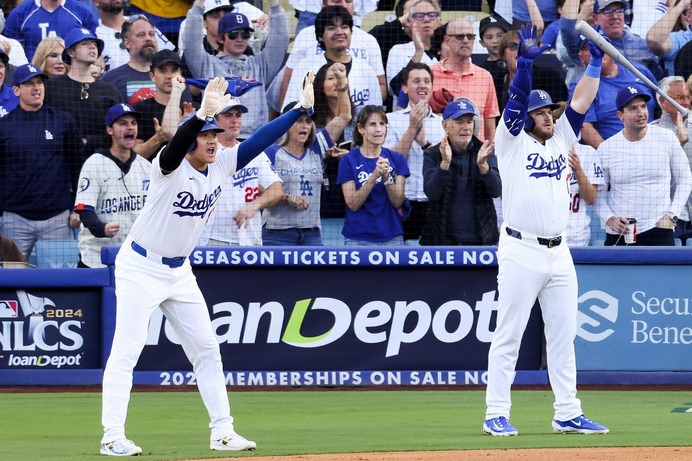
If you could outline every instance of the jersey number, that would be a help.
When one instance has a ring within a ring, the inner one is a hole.
[[[570,211],[574,213],[578,213],[580,209],[580,196],[578,193],[573,196],[572,197],[570,204]]]
[[[255,200],[259,193],[259,188],[257,187],[247,187],[245,190],[245,203],[249,203]]]

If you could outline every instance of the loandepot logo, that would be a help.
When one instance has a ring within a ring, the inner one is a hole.
[[[590,342],[599,342],[604,340],[614,333],[613,327],[618,317],[618,300],[614,297],[607,293],[599,290],[592,290],[585,293],[578,298],[579,309],[577,315],[577,335],[583,339]]]
[[[489,343],[493,334],[490,328],[491,319],[497,310],[496,291],[485,292],[473,305],[461,300],[449,300],[435,309],[423,300],[395,301],[393,305],[381,300],[374,300],[354,309],[341,300],[327,297],[310,298],[296,301],[292,310],[275,301],[263,303],[251,302],[245,310],[239,303],[227,302],[215,304],[212,308],[212,325],[220,344],[255,344],[259,333],[269,344],[282,342],[298,348],[317,348],[333,343],[351,331],[358,340],[366,344],[386,343],[386,357],[398,356],[402,345],[416,343],[430,332],[442,343],[457,343],[473,333],[480,342]],[[167,339],[176,344],[181,344],[168,322],[164,322],[161,310],[157,309],[153,313],[149,326],[147,345],[158,345],[162,329]],[[311,315],[324,317],[324,313],[314,311],[327,311],[330,321],[311,336],[304,336],[304,326],[311,323]],[[290,315],[284,329],[284,315]]]

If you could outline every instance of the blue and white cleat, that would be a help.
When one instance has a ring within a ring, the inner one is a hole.
[[[483,431],[487,434],[494,436],[518,436],[518,431],[509,421],[505,416],[501,416],[495,418],[489,419],[484,421],[483,427]]]
[[[552,427],[554,432],[561,433],[599,434],[606,434],[610,431],[608,428],[588,419],[584,414],[567,421],[562,421],[552,420]]]

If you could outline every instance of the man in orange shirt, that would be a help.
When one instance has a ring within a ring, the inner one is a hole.
[[[493,140],[495,131],[495,117],[500,115],[497,97],[491,73],[471,62],[471,56],[476,36],[472,26],[469,22],[463,19],[455,19],[448,24],[444,39],[451,50],[450,56],[431,67],[434,77],[433,90],[445,88],[456,98],[463,97],[471,99],[477,107],[483,122],[478,138],[482,140]]]

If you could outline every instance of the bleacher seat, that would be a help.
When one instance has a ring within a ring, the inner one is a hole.
[[[78,240],[38,240],[35,245],[36,261],[36,267],[41,268],[76,268],[79,260]]]

